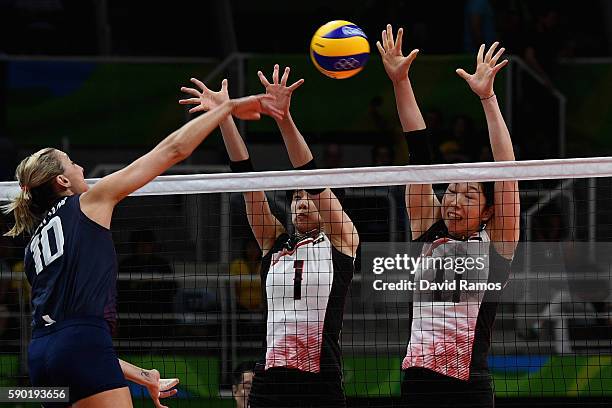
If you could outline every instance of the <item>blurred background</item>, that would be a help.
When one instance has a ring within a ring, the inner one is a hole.
[[[611,155],[612,145],[612,1],[442,0],[414,1],[238,1],[0,0],[0,181],[13,180],[16,164],[27,155],[45,146],[60,148],[85,168],[86,177],[100,177],[127,165],[192,117],[179,103],[180,87],[196,76],[214,90],[228,77],[231,97],[263,92],[256,74],[259,69],[270,75],[274,63],[292,66],[291,78],[307,80],[292,98],[292,115],[310,145],[320,167],[332,168],[407,164],[407,149],[398,119],[392,86],[385,74],[375,44],[386,24],[405,28],[404,50],[421,49],[409,76],[434,141],[434,152],[438,163],[492,161],[481,103],[454,71],[460,66],[471,72],[478,44],[500,40],[511,63],[497,76],[496,92],[512,135],[518,160]],[[181,377],[181,396],[170,406],[184,406],[196,396],[211,406],[230,406],[232,372],[239,362],[259,357],[262,334],[260,284],[258,278],[260,254],[247,223],[241,193],[127,198],[116,210],[112,229],[119,257],[119,332],[114,346],[129,361]],[[586,309],[593,319],[564,317],[540,328],[538,311],[549,307],[522,297],[500,309],[490,357],[499,397],[550,397],[542,405],[557,406],[576,402],[553,398],[606,397],[593,403],[607,404],[612,393],[612,298]],[[347,308],[343,338],[347,391],[353,405],[369,405],[399,393],[398,357],[406,350],[403,327],[406,304],[397,302],[390,311],[379,299],[365,299],[357,281]],[[612,179],[521,182],[523,213],[522,237],[528,241],[555,242],[568,240],[611,241],[612,225]],[[27,385],[25,351],[29,337],[29,288],[21,282],[23,241],[0,237],[0,269],[9,279],[0,278],[0,385]],[[320,74],[309,60],[310,38],[320,25],[340,18],[359,25],[370,38],[371,56],[364,70],[353,78],[335,81]],[[362,236],[362,242],[405,242],[410,237],[401,187],[349,188],[344,203]],[[292,168],[273,120],[265,117],[259,122],[238,122],[257,171]],[[170,170],[174,173],[200,173],[229,171],[220,133],[216,130],[186,162]],[[267,195],[278,218],[288,219],[283,191]],[[515,263],[519,272],[536,262],[519,258]],[[528,400],[505,401],[506,405],[532,406]],[[6,231],[11,221],[0,216],[0,231]],[[533,313],[530,318],[517,319],[517,313]]]
[[[212,89],[218,88],[222,78],[228,76],[233,97],[262,90],[255,71],[271,72],[274,62],[291,66],[293,79],[306,78],[306,84],[295,94],[292,108],[296,122],[315,150],[320,166],[343,167],[406,163],[406,149],[397,118],[391,85],[385,75],[375,45],[386,22],[405,29],[404,49],[421,48],[421,53],[411,72],[417,98],[435,137],[439,162],[490,160],[480,104],[454,72],[457,67],[473,68],[473,54],[479,43],[500,40],[513,62],[497,80],[496,88],[513,135],[519,159],[607,155],[612,149],[610,108],[612,65],[612,1],[592,0],[578,6],[573,1],[478,0],[456,1],[312,1],[302,4],[281,1],[245,2],[227,0],[166,2],[95,0],[0,0],[0,179],[11,180],[17,159],[43,146],[63,147],[83,165],[90,176],[102,175],[99,165],[122,164],[132,160],[190,118],[178,103],[180,86],[189,84],[191,75],[205,80]],[[359,25],[369,37],[372,53],[365,70],[354,78],[336,81],[317,73],[308,56],[311,36],[320,25],[334,19],[346,19]],[[257,170],[289,168],[272,119],[244,124],[240,128],[250,144]],[[192,164],[227,164],[219,134],[211,136],[188,162]]]

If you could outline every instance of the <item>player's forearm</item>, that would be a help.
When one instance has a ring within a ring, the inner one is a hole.
[[[418,106],[409,78],[402,80],[393,84],[398,113],[403,130],[405,132],[424,129],[426,128],[425,122]]]
[[[148,370],[143,369],[125,361],[119,359],[120,366],[125,378],[130,381],[143,385],[149,382],[149,375]]]
[[[302,135],[297,128],[290,114],[288,114],[281,120],[276,121],[282,136],[291,162],[294,167],[300,167],[308,163],[313,160],[313,157],[309,147]]]
[[[482,103],[486,118],[490,142],[493,155],[495,161],[514,161],[515,159],[511,137],[499,107],[496,95],[490,98],[482,100]]]
[[[170,146],[177,151],[180,156],[184,158],[189,156],[223,120],[231,114],[232,108],[231,102],[229,101],[190,121],[174,132],[157,146],[157,148],[162,148]]]
[[[220,127],[223,139],[229,158],[232,162],[236,162],[249,159],[249,154],[246,145],[239,132],[232,116],[230,115],[220,123]]]

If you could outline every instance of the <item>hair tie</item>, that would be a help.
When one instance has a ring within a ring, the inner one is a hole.
[[[22,192],[29,192],[29,190],[28,186],[23,185],[25,186],[20,186]]]

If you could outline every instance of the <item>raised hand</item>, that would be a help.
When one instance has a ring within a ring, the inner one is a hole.
[[[494,83],[495,75],[508,63],[508,59],[498,63],[499,58],[503,55],[505,48],[500,48],[495,54],[495,50],[500,43],[494,42],[485,55],[485,44],[481,45],[476,58],[476,70],[474,74],[468,74],[464,69],[456,69],[457,74],[466,81],[474,93],[475,93],[482,99],[488,99],[494,95]]]
[[[202,82],[195,78],[191,78],[191,81],[201,89],[199,90],[192,88],[182,87],[181,91],[191,95],[194,97],[179,100],[179,103],[185,105],[196,105],[188,111],[191,113],[202,111],[208,111],[217,107],[227,102],[231,103],[233,115],[240,119],[249,120],[255,120],[260,118],[260,114],[263,113],[279,120],[283,118],[283,112],[272,105],[276,96],[263,94],[236,99],[230,100],[228,92],[228,84],[227,79],[223,79],[220,91],[215,92],[211,90]]]
[[[192,95],[192,98],[184,99],[179,100],[179,103],[185,105],[197,105],[188,111],[192,113],[202,111],[208,111],[220,105],[225,102],[230,100],[228,92],[228,84],[227,79],[223,79],[220,91],[215,92],[206,87],[204,83],[194,77],[189,80],[201,89],[199,90],[186,87],[181,87],[182,92]]]
[[[411,64],[417,56],[419,49],[412,50],[407,56],[403,56],[402,49],[403,28],[399,28],[395,41],[393,37],[392,27],[389,23],[384,31],[382,31],[382,46],[380,41],[377,41],[376,45],[382,57],[384,67],[387,74],[393,83],[408,79],[408,74]]]
[[[269,102],[267,101],[264,102],[264,109],[273,108],[281,111],[284,115],[288,115],[290,106],[292,92],[302,85],[304,83],[304,79],[300,79],[289,86],[287,86],[288,76],[289,78],[290,68],[286,67],[279,83],[279,65],[275,63],[272,76],[272,83],[270,83],[263,73],[258,70],[258,76],[262,84],[265,88],[267,94],[275,96],[275,100]]]

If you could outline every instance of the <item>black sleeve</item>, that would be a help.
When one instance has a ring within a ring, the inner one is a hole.
[[[432,164],[432,151],[428,129],[423,129],[404,133],[407,143],[409,151],[409,165],[427,165]]]
[[[254,171],[252,163],[249,157],[248,159],[240,161],[230,161],[230,167],[232,171],[232,172],[237,173],[252,172]]]

